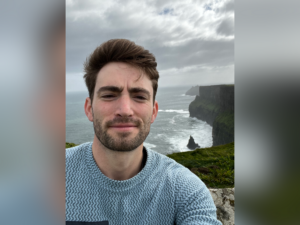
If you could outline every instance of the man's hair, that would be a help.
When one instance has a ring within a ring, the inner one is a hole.
[[[106,42],[105,42],[95,49],[95,51],[89,56],[84,64],[84,69],[85,73],[84,77],[86,85],[88,89],[91,100],[92,102],[95,89],[96,81],[98,72],[107,64],[111,62],[122,62],[127,63],[133,66],[141,69],[152,82],[153,92],[153,103],[154,103],[157,90],[158,86],[158,82],[159,74],[156,68],[157,66],[154,55],[147,50],[131,41],[124,39],[112,39]]]

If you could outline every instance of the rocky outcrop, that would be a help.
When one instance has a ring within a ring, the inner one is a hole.
[[[191,135],[187,146],[187,147],[192,150],[197,149],[195,148],[200,148],[200,146],[196,143],[195,142],[192,136]]]
[[[213,141],[213,146],[215,146],[229,143],[234,142],[234,85],[215,85],[213,86],[200,86],[199,89],[200,96],[196,96],[195,100],[189,105],[190,117],[195,117],[201,120],[205,121],[213,127],[212,131]]]
[[[234,225],[235,204],[234,189],[235,188],[226,188],[222,189],[209,189],[210,192],[216,206],[217,210],[217,219],[221,221],[223,225]]]
[[[185,95],[189,95],[193,96],[198,95],[199,97],[199,86],[194,86],[190,88],[185,94]]]

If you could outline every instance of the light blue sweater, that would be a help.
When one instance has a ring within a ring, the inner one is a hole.
[[[130,179],[122,181],[113,180],[107,177],[101,172],[93,158],[92,149],[92,143],[86,143],[66,150],[66,221],[79,221],[92,222],[109,221],[98,224],[123,225],[189,225],[193,224],[210,225],[222,225],[216,218],[216,208],[209,191],[203,182],[195,175],[186,168],[168,157],[146,148],[147,156],[147,160],[145,166],[137,175]]]

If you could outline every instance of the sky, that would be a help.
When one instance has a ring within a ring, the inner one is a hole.
[[[83,77],[83,65],[87,57],[102,43],[110,39],[122,38],[130,40],[150,51],[156,58],[159,75],[159,87],[228,84],[234,84],[234,2],[230,0],[184,0],[110,0],[66,0],[66,92],[87,91]]]

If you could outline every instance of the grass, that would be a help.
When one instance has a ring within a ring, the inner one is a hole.
[[[195,174],[205,183],[207,187],[212,188],[230,188],[234,187],[234,143],[227,144],[209,148],[197,149],[193,151],[178,153],[174,153],[167,156],[191,170]]]
[[[69,148],[77,146],[76,144],[72,143],[70,143],[66,142],[66,148]]]

